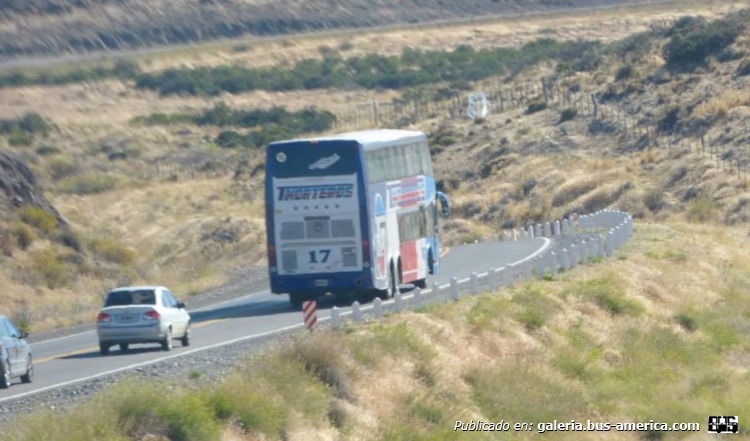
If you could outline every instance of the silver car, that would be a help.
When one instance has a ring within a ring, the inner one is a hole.
[[[31,350],[29,345],[25,339],[29,336],[25,331],[19,330],[15,327],[11,320],[0,314],[0,389],[4,389],[9,387],[13,378],[19,377],[23,383],[30,383],[33,379],[34,370]]]
[[[182,346],[190,346],[190,317],[183,302],[178,302],[168,288],[161,286],[133,286],[116,288],[108,293],[103,307],[97,317],[97,330],[101,355],[107,355],[111,346],[119,344],[120,350],[127,351],[130,344],[151,343],[159,343],[165,351],[172,350],[172,339],[180,339]]]

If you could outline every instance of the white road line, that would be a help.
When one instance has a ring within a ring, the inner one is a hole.
[[[48,386],[32,391],[22,393],[0,399],[0,403],[18,399],[51,390],[67,386],[121,372],[180,357],[244,341],[268,336],[278,333],[294,330],[298,328],[304,328],[304,323],[299,324],[257,334],[241,337],[207,346],[193,349],[152,360],[142,362],[111,370],[86,377],[73,380]],[[324,317],[323,321],[327,320]]]
[[[204,347],[194,349],[172,355],[159,358],[103,372],[90,376],[48,386],[36,390],[14,395],[0,399],[0,403],[18,399],[51,390],[71,385],[117,373],[188,355],[195,353],[220,347],[244,341],[267,336],[306,327],[304,323],[299,324],[286,327],[248,336],[246,336]],[[544,245],[539,249],[525,258],[513,263],[515,265],[526,261],[532,259],[547,249],[551,245],[551,240],[547,238],[540,238],[545,241]],[[252,296],[252,295],[265,293],[269,291],[263,291],[204,308],[212,308]],[[369,310],[375,307],[371,304],[361,308],[361,310]],[[330,316],[320,318],[319,322],[330,321]],[[341,313],[342,316],[351,315],[353,311],[349,310]],[[465,278],[457,282],[460,284],[465,283],[471,279]],[[431,294],[431,288],[421,292],[424,294]],[[439,287],[441,290],[450,286],[450,284],[445,284]],[[396,301],[392,299],[382,303],[387,304],[393,303]],[[406,299],[413,297],[413,294],[402,297]],[[59,339],[72,337],[72,336],[57,338]],[[53,340],[47,340],[44,342],[55,341]],[[79,335],[86,334],[81,332]]]

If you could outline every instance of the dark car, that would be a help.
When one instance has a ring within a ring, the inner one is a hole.
[[[0,315],[0,389],[4,389],[9,387],[13,378],[19,377],[23,383],[30,383],[33,379],[33,363],[31,349],[26,340],[28,336],[25,331],[19,331],[7,317]]]

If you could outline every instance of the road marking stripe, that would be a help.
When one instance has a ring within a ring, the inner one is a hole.
[[[77,350],[66,353],[49,356],[37,359],[34,360],[34,364],[42,364],[56,359],[60,359],[68,357],[98,350],[100,348],[97,346],[93,346],[86,348]],[[197,329],[213,324],[229,320],[230,319],[224,318],[226,319],[219,319],[211,320],[192,325],[191,324],[191,329]]]

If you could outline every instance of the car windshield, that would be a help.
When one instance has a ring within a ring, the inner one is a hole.
[[[132,291],[114,291],[109,293],[104,306],[106,307],[113,306],[138,305],[154,305],[156,302],[155,294],[154,290],[134,290]]]

